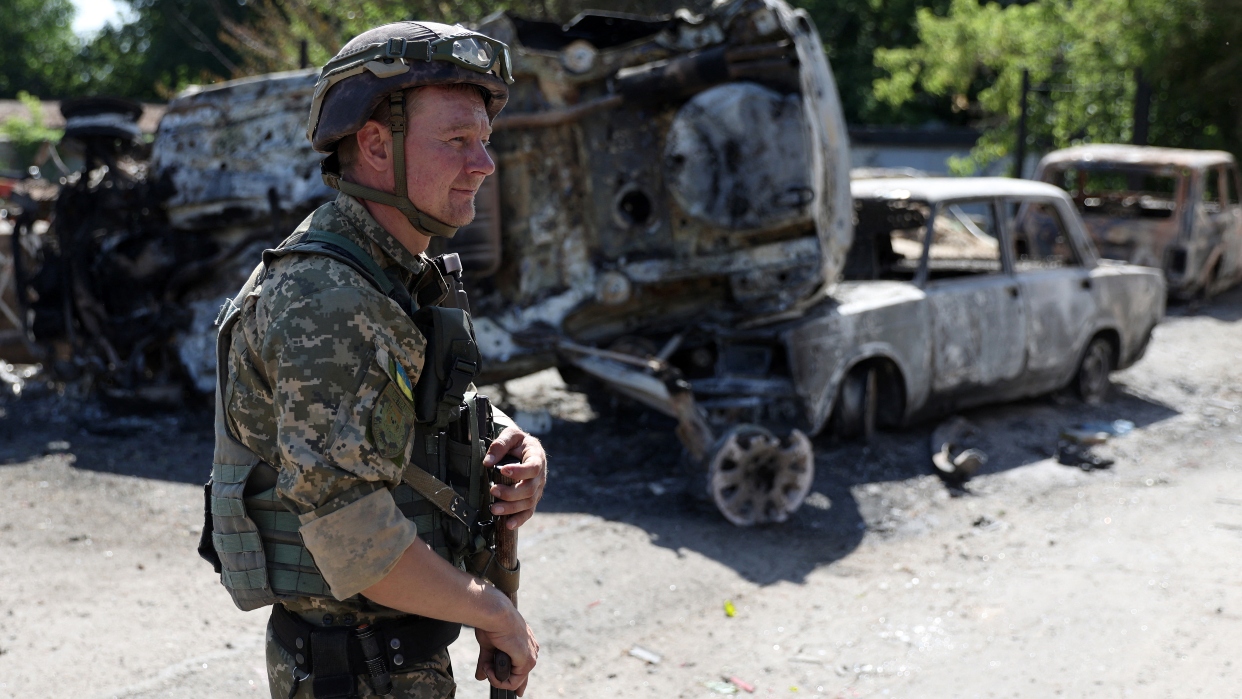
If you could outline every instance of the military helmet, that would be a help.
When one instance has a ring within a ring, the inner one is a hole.
[[[349,42],[322,69],[314,91],[306,135],[316,151],[328,154],[322,165],[324,183],[349,195],[392,206],[401,210],[415,227],[426,234],[452,237],[457,229],[417,210],[409,200],[404,166],[405,90],[414,87],[470,83],[481,88],[489,120],[495,117],[508,100],[508,84],[513,82],[508,45],[459,26],[427,22],[404,21],[381,26],[364,32]],[[336,150],[340,140],[361,130],[378,106],[387,99],[391,108],[390,126],[394,140],[395,193],[383,192],[341,180]]]

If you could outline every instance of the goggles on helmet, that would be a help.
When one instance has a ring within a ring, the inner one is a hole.
[[[504,43],[480,34],[464,31],[457,34],[436,39],[411,41],[403,38],[393,38],[340,58],[325,65],[315,87],[308,126],[308,137],[312,137],[319,118],[323,100],[330,88],[337,83],[368,70],[381,79],[403,74],[410,70],[410,61],[445,61],[479,73],[493,73],[507,84],[514,83],[509,47]]]

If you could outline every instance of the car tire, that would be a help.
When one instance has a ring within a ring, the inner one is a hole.
[[[1095,337],[1089,344],[1081,359],[1074,381],[1074,388],[1083,402],[1093,405],[1101,403],[1106,399],[1111,388],[1110,376],[1114,366],[1112,345],[1104,337]]]
[[[847,374],[840,387],[832,419],[833,433],[844,439],[859,437],[864,441],[870,442],[875,432],[878,410],[878,373],[874,367],[855,367]]]

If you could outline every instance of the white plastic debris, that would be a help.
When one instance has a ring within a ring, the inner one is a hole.
[[[650,650],[635,645],[629,652],[629,655],[644,661],[650,664],[658,664],[662,661],[662,656]]]

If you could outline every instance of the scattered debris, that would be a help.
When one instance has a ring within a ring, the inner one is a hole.
[[[1107,468],[1115,463],[1113,459],[1102,457],[1091,452],[1091,445],[1074,442],[1062,438],[1058,443],[1057,454],[1057,461],[1064,465],[1080,467],[1084,471]]]
[[[994,520],[985,515],[981,515],[971,522],[973,527],[986,531],[992,531],[1004,528],[1005,524],[1000,521]]]
[[[987,454],[981,450],[970,446],[981,433],[978,427],[961,416],[955,416],[939,426],[933,433],[931,439],[932,461],[940,476],[948,482],[959,485],[972,477],[988,462]]]
[[[737,686],[730,682],[718,681],[711,681],[709,682],[704,682],[703,686],[712,691],[719,694],[730,695],[737,694],[738,690]]]
[[[15,366],[0,359],[0,384],[4,384],[14,396],[20,396],[27,381],[37,374],[40,370],[40,365],[25,365]]]
[[[804,505],[815,509],[824,510],[829,510],[832,505],[830,498],[824,494],[817,491],[809,494],[805,500]]]
[[[1110,437],[1125,435],[1132,431],[1136,427],[1133,422],[1126,420],[1117,420],[1110,422],[1095,421],[1077,424],[1063,431],[1061,437],[1080,444],[1089,445],[1104,444]]]
[[[723,607],[725,614],[728,618],[733,618],[736,614],[736,608],[734,604],[731,600],[726,600]]]
[[[630,656],[637,658],[653,665],[659,664],[662,659],[661,655],[650,650],[635,645],[629,652]]]
[[[533,435],[540,435],[545,434],[551,431],[553,424],[552,418],[548,410],[529,411],[519,410],[514,413],[513,420],[524,430]]]
[[[726,679],[738,688],[748,693],[755,693],[755,686],[735,676],[731,676]]]
[[[1134,423],[1126,420],[1117,420],[1112,422],[1089,422],[1072,426],[1062,431],[1059,437],[1056,455],[1057,461],[1064,465],[1077,466],[1086,471],[1107,468],[1114,464],[1114,460],[1094,454],[1090,448],[1104,444],[1112,437],[1127,434],[1135,428]]]

